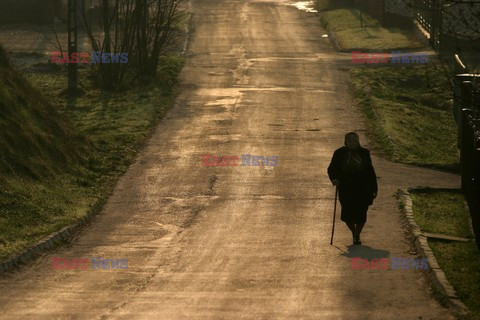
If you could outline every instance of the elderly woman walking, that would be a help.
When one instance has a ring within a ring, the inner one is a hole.
[[[341,220],[345,222],[352,233],[354,244],[361,244],[360,238],[360,234],[365,224],[368,208],[376,197],[378,188],[376,175],[372,163],[369,150],[360,146],[359,135],[354,132],[350,132],[345,135],[345,145],[334,152],[331,162],[328,168],[328,175],[333,185],[338,188],[339,198],[341,206]]]

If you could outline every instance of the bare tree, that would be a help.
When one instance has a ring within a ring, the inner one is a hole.
[[[158,65],[159,55],[163,54],[170,43],[174,38],[174,27],[180,22],[182,15],[178,8],[180,0],[136,0],[136,43],[136,52],[138,69],[139,75],[150,76],[154,76]]]
[[[97,22],[100,28],[95,28],[95,22],[89,23],[84,7],[82,11],[82,19],[93,50],[101,55],[112,53],[121,53],[128,54],[128,63],[93,63],[95,74],[99,76],[103,87],[108,90],[121,89],[126,85],[144,76],[150,77],[155,76],[159,60],[159,56],[164,53],[169,44],[174,40],[175,29],[182,18],[182,13],[179,9],[180,0],[101,0],[100,5],[101,19]]]

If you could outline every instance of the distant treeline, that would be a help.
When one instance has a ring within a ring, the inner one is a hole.
[[[0,3],[0,24],[25,23],[36,23],[40,24],[51,23],[58,14],[62,11],[63,7],[62,1],[54,0],[2,0]]]

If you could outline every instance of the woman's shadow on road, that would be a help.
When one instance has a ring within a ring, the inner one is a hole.
[[[386,250],[372,248],[372,247],[364,245],[352,245],[347,246],[347,251],[346,251],[339,247],[335,245],[334,246],[341,251],[343,251],[341,255],[350,258],[355,257],[359,257],[370,260],[373,259],[378,259],[385,258],[389,257],[390,252]]]

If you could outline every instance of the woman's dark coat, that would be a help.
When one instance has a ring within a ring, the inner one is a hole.
[[[376,175],[372,163],[369,150],[362,147],[358,147],[356,151],[362,160],[362,171],[356,174],[348,174],[345,170],[345,164],[348,154],[348,148],[344,146],[336,150],[333,155],[332,160],[328,168],[328,174],[331,181],[338,179],[340,182],[338,186],[339,199],[342,206],[348,205],[363,206],[367,206],[373,204],[374,192],[376,195],[378,188]]]

